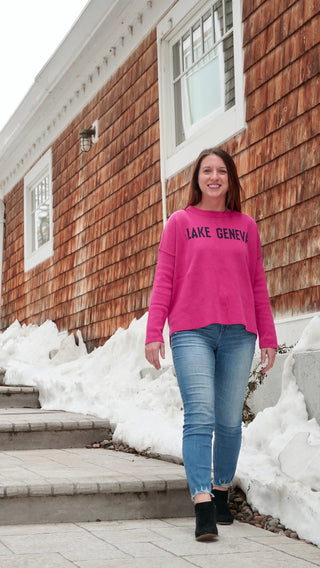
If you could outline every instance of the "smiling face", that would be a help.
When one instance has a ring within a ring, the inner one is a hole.
[[[197,207],[204,210],[225,211],[226,205],[226,197],[229,187],[229,180],[227,167],[222,159],[215,154],[211,154],[203,158],[200,165],[198,177],[198,184],[201,191],[201,200],[198,204]]]

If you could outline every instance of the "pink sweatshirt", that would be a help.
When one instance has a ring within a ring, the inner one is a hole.
[[[215,323],[227,325],[234,324],[243,324],[249,332],[258,333],[260,348],[277,347],[277,340],[262,261],[261,243],[255,221],[247,215],[237,212],[217,212],[205,211],[190,206],[184,210],[180,210],[171,215],[163,232],[159,248],[159,254],[148,317],[146,343],[157,341],[163,342],[163,327],[168,317],[170,335],[178,331],[199,328]]]

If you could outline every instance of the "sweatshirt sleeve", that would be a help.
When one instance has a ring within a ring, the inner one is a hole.
[[[168,313],[171,300],[174,265],[174,256],[171,255],[163,251],[159,250],[159,255],[151,298],[150,302],[148,320],[147,325],[146,344],[152,342],[157,341],[164,342],[163,334],[163,330]]]
[[[259,344],[260,348],[267,348],[271,347],[277,349],[278,345],[273,317],[271,309],[265,273],[262,258],[262,249],[259,235],[257,230],[257,257],[256,266],[253,284],[253,291],[255,304],[255,308],[257,327],[259,338]]]
[[[157,341],[164,342],[163,334],[163,330],[168,313],[171,301],[175,262],[175,225],[171,217],[167,223],[163,232],[159,248],[158,259],[149,308],[146,337],[146,344]]]

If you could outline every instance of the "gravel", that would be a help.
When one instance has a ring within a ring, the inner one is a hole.
[[[307,543],[312,544],[308,541],[300,539],[296,531],[287,528],[282,524],[278,518],[274,518],[269,515],[262,515],[258,512],[253,510],[247,502],[245,493],[239,488],[235,487],[230,491],[229,498],[229,507],[235,519],[241,522],[247,523],[271,532],[286,536],[293,539],[300,540]]]

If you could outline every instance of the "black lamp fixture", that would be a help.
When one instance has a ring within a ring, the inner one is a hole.
[[[92,127],[88,129],[85,129],[80,132],[81,150],[83,152],[88,152],[90,149],[93,143],[96,143],[98,139],[98,121],[96,120],[92,125]]]

